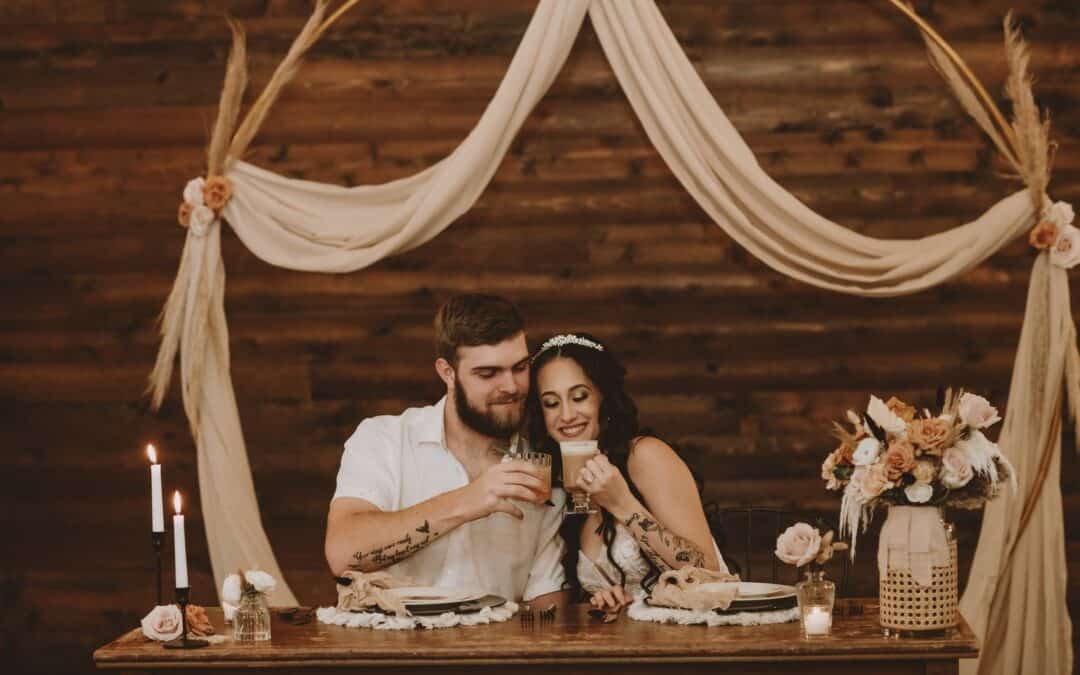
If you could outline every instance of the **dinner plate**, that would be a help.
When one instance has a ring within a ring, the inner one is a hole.
[[[486,592],[469,589],[451,588],[425,586],[411,586],[388,589],[387,593],[395,596],[408,607],[417,606],[459,604],[475,600],[485,596]]]
[[[735,600],[768,599],[791,597],[796,595],[796,590],[794,586],[770,583],[750,582],[738,582],[738,591]]]

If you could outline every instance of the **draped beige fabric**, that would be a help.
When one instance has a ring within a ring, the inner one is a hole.
[[[226,171],[235,191],[222,214],[241,239],[261,260],[290,269],[334,273],[351,272],[429,241],[470,208],[493,175],[518,129],[557,76],[588,12],[613,70],[653,144],[683,185],[723,231],[778,272],[821,288],[863,296],[893,296],[921,291],[964,274],[1034,225],[1042,206],[1024,189],[1004,198],[975,221],[916,240],[883,240],[857,234],[813,212],[768,176],[705,87],[652,0],[542,0],[490,105],[463,143],[445,159],[412,176],[381,185],[346,188],[286,178],[241,161],[229,160]],[[985,640],[980,672],[1066,673],[1071,671],[1070,623],[1065,606],[1065,567],[1057,434],[1063,378],[1075,381],[1080,371],[1065,270],[1050,265],[1044,252],[1035,264],[1000,445],[1018,471],[1021,490],[988,507],[972,576],[962,605],[965,616]],[[198,445],[200,489],[216,583],[238,567],[258,566],[282,578],[261,523],[230,376],[220,232],[215,225],[205,237],[189,232],[177,279],[164,312],[166,326],[175,318],[183,330],[165,330],[161,352],[166,363],[179,346],[185,407]],[[275,604],[294,604],[296,599],[283,580],[271,600]],[[1019,539],[1021,512],[1029,501],[1035,508]],[[158,388],[169,379],[168,368],[155,372]]]

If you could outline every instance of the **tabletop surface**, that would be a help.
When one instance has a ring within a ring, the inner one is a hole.
[[[152,664],[185,666],[274,663],[318,664],[349,664],[500,663],[562,663],[642,660],[680,662],[701,661],[858,659],[878,660],[882,658],[935,660],[975,657],[978,652],[976,639],[963,619],[956,629],[935,636],[912,638],[885,637],[879,625],[877,600],[849,600],[838,604],[831,637],[809,640],[801,637],[799,622],[759,626],[679,626],[635,621],[624,615],[609,625],[587,616],[587,605],[573,605],[560,611],[553,622],[523,625],[517,616],[503,623],[435,630],[384,631],[323,625],[312,614],[306,623],[297,623],[298,614],[274,610],[271,642],[255,645],[234,643],[231,639],[197,650],[173,650],[146,639],[137,628],[98,649],[93,656],[98,667],[144,667]],[[220,609],[207,609],[217,633],[228,635]]]

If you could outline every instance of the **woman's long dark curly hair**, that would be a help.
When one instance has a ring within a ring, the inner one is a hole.
[[[547,431],[539,397],[538,374],[545,364],[558,357],[569,358],[579,365],[600,394],[598,445],[610,462],[624,476],[632,494],[641,502],[645,502],[627,470],[627,464],[634,439],[649,433],[639,427],[637,406],[624,389],[626,370],[606,346],[601,350],[580,344],[568,343],[538,352],[533,358],[530,370],[530,387],[526,407],[526,428],[531,448],[552,454],[552,480],[561,485],[562,463],[558,445]],[[561,530],[568,549],[563,562],[568,582],[575,593],[580,587],[576,572],[584,515],[566,517]],[[614,517],[603,509],[601,526],[597,529],[605,545],[608,559],[620,573],[620,583],[625,586],[626,580],[625,572],[612,557],[612,545],[615,534]],[[646,557],[649,569],[642,585],[648,590],[659,576],[660,570]],[[578,337],[602,345],[598,339],[586,333],[574,333]]]

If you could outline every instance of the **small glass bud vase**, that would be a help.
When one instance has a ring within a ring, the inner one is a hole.
[[[824,571],[820,569],[807,569],[805,579],[796,584],[796,588],[802,628],[804,637],[810,639],[828,637],[831,632],[832,617],[835,599],[835,584],[824,577]]]
[[[244,593],[233,618],[233,637],[235,642],[257,642],[271,640],[271,618],[266,596],[262,593]]]

